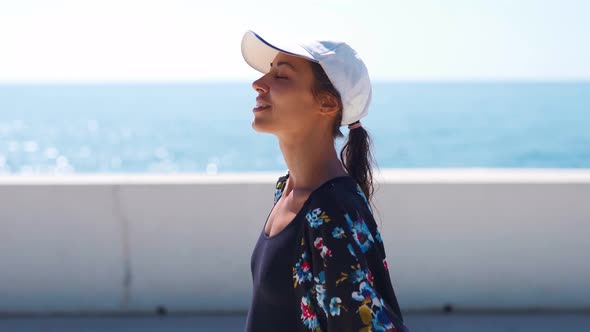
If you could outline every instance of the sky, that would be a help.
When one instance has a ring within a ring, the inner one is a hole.
[[[0,82],[76,82],[211,81],[248,80],[260,76],[242,60],[239,41],[246,30],[263,31],[301,37],[343,39],[355,48],[367,65],[372,79],[401,81],[530,80],[590,80],[590,0],[392,0],[375,1],[367,0],[300,0],[296,1],[236,0],[199,1],[195,0],[0,0]]]

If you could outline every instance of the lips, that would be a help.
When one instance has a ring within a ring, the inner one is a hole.
[[[259,112],[264,111],[270,109],[270,106],[255,106],[257,107],[253,108],[253,112]]]
[[[271,107],[270,103],[269,103],[265,101],[260,98],[256,98],[256,105],[253,109],[253,112],[258,112],[270,109]]]

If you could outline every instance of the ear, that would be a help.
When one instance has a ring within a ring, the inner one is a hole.
[[[337,97],[329,93],[322,93],[319,99],[320,109],[321,114],[324,115],[336,115],[337,113],[340,109],[340,103]]]

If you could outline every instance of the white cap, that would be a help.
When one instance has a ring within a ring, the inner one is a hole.
[[[354,49],[344,42],[324,40],[317,40],[295,43],[269,41],[252,31],[247,31],[242,38],[241,51],[246,62],[254,69],[265,74],[270,70],[270,64],[279,52],[304,58],[314,62],[319,63],[336,89],[340,94],[343,105],[343,111],[341,125],[346,125],[356,122],[368,114],[368,110],[371,99],[371,84],[367,68]]]

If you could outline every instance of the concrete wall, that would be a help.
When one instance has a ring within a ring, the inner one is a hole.
[[[272,203],[276,178],[281,174],[188,175],[176,176],[140,175],[103,175],[56,177],[0,177],[0,313],[39,312],[101,312],[152,311],[160,304],[172,311],[230,311],[248,309],[251,290],[250,255]],[[525,309],[529,308],[590,309],[590,264],[587,257],[590,250],[590,170],[521,170],[449,169],[445,170],[385,170],[378,177],[380,185],[376,195],[375,210],[386,247],[391,274],[400,304],[404,310],[436,308],[448,303],[465,309]]]

